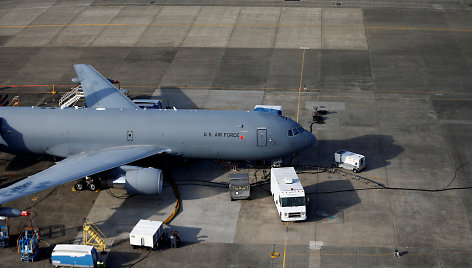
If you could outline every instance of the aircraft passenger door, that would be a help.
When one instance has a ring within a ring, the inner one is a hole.
[[[267,146],[267,129],[257,129],[257,145],[261,147]]]

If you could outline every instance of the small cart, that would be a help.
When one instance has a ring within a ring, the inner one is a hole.
[[[230,195],[231,201],[238,199],[248,199],[250,196],[250,186],[249,177],[247,173],[243,174],[232,174],[230,175],[229,184]]]
[[[335,160],[333,164],[333,167],[340,167],[346,169],[351,170],[356,173],[361,171],[366,168],[366,165],[365,156],[352,152],[345,150],[340,150],[336,152],[335,151],[334,156]]]

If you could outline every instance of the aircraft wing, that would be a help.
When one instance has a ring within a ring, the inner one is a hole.
[[[124,146],[104,149],[102,150],[89,152],[71,156],[59,162],[47,169],[34,175],[28,177],[23,180],[0,190],[0,204],[31,194],[74,180],[101,172],[124,165],[128,163],[142,159],[149,156],[170,151],[167,149],[163,149],[156,146],[148,145],[141,145],[139,146]]]
[[[135,109],[139,109],[129,98],[124,95],[112,84],[91,66],[84,64],[76,64],[74,67],[82,86],[85,97],[85,101],[88,108],[112,108]]]

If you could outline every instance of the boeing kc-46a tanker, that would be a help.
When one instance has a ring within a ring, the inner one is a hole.
[[[109,176],[112,184],[123,184],[129,193],[158,194],[162,189],[162,173],[159,169],[130,166],[126,164],[157,154],[168,154],[191,158],[238,160],[269,160],[292,154],[306,149],[315,143],[315,137],[290,118],[273,113],[257,111],[177,110],[140,109],[91,66],[83,64],[74,65],[85,96],[86,108],[14,107],[0,107],[0,148],[4,151],[15,153],[45,154],[65,158],[49,168],[0,190],[0,204],[74,180],[100,173]],[[20,211],[3,207],[0,211],[0,215],[15,216]]]

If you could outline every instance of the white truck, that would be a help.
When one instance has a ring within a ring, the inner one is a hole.
[[[340,150],[334,153],[334,158],[335,160],[333,164],[333,167],[339,167],[351,170],[356,173],[361,171],[366,168],[366,165],[365,156],[352,152],[345,150]]]
[[[134,247],[148,247],[154,249],[158,247],[158,242],[164,231],[162,226],[163,222],[159,221],[154,221],[141,219],[135,226],[130,233],[130,244]]]
[[[306,210],[306,201],[304,189],[293,167],[285,167],[283,168],[271,168],[271,191],[277,210],[282,221],[299,221],[307,219]]]

